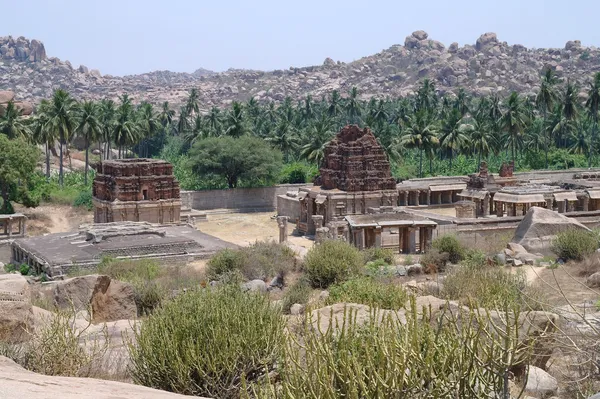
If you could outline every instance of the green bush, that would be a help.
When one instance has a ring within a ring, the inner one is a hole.
[[[28,275],[30,272],[30,266],[27,264],[21,264],[19,268],[19,272],[24,276]]]
[[[216,289],[205,289],[187,292],[166,303],[143,322],[129,346],[132,376],[136,383],[150,387],[188,395],[222,398],[239,398],[245,383],[252,383],[270,372],[279,358],[283,342],[284,320],[279,311],[271,305],[267,297],[260,294],[244,293],[238,288],[228,286]]]
[[[11,273],[15,271],[16,270],[16,266],[15,265],[11,263],[8,263],[4,265],[4,271],[7,273]]]
[[[434,248],[430,248],[425,254],[421,255],[420,260],[420,264],[423,266],[426,273],[436,273],[444,271],[449,260],[449,254],[445,252],[443,253],[438,250]]]
[[[219,280],[222,275],[235,271],[240,272],[247,280],[260,279],[264,280],[279,275],[285,275],[295,267],[295,254],[289,247],[272,241],[259,241],[251,246],[239,249],[224,249],[216,253],[209,261],[207,265],[207,277],[211,280]]]
[[[90,190],[84,190],[86,191],[81,191],[75,199],[73,203],[74,208],[75,207],[82,207],[90,211],[93,209],[93,205],[92,198],[93,198],[92,193]]]
[[[329,296],[327,300],[328,304],[332,304],[344,302],[353,303],[359,303],[378,308],[396,310],[404,307],[408,296],[404,289],[400,286],[389,282],[380,281],[372,277],[366,276],[351,279],[342,283],[333,285],[329,289]]]
[[[443,316],[449,321],[445,323],[438,322],[428,315],[422,316],[413,303],[406,313],[406,323],[392,317],[381,317],[381,311],[372,310],[368,320],[384,319],[380,322],[366,322],[353,311],[346,308],[342,320],[331,317],[328,331],[334,330],[336,321],[345,326],[343,334],[324,334],[312,326],[310,313],[306,315],[306,322],[299,346],[295,339],[289,339],[281,363],[279,377],[275,384],[270,381],[253,387],[253,397],[258,399],[287,398],[303,399],[322,398],[412,398],[416,399],[441,398],[487,398],[496,397],[505,390],[511,368],[526,361],[530,354],[528,350],[515,350],[518,344],[518,314],[509,311],[501,316],[508,321],[506,327],[493,331],[486,330],[488,324],[487,315],[468,310],[459,316],[446,312]]]
[[[366,263],[379,260],[383,260],[386,264],[390,265],[394,264],[395,260],[395,256],[394,252],[390,249],[378,248],[369,248],[363,251],[364,261]]]
[[[575,260],[582,261],[585,257],[594,253],[598,248],[599,243],[597,234],[589,231],[577,229],[570,229],[557,234],[556,238],[553,242],[553,251],[557,256],[566,260]]]
[[[432,242],[432,247],[436,249],[441,253],[448,253],[449,257],[449,261],[453,263],[457,263],[463,259],[465,251],[464,247],[462,245],[456,236],[447,234],[437,238]]]
[[[310,298],[312,292],[312,288],[309,281],[305,278],[301,278],[288,288],[285,292],[282,299],[282,308],[285,313],[289,313],[291,306],[295,304],[306,304]]]
[[[306,274],[313,287],[325,288],[332,284],[338,283],[342,282],[359,273],[361,268],[364,264],[364,260],[360,251],[350,244],[339,240],[327,240],[320,244],[312,247],[308,252],[305,258],[305,268]]]

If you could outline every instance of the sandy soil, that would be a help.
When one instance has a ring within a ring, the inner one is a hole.
[[[555,269],[536,266],[525,266],[525,270],[528,280],[533,286],[541,291],[550,305],[555,306],[561,306],[569,304],[579,304],[588,301],[597,301],[600,297],[600,293],[596,290],[588,288],[585,284],[585,278],[577,276],[574,272],[574,268],[568,265],[560,265]]]
[[[235,213],[213,214],[208,214],[208,222],[201,222],[196,224],[197,229],[226,241],[242,246],[247,246],[257,241],[270,240],[278,240],[279,235],[278,228],[274,213],[267,212],[265,213]],[[288,224],[288,241],[292,244],[308,249],[313,246],[313,241],[303,237],[294,235],[293,232],[295,228],[295,224]]]
[[[427,208],[426,211],[430,213],[446,216],[456,217],[456,209],[453,207],[450,207],[446,208]]]
[[[27,232],[28,236],[36,236],[45,234],[66,232],[75,230],[82,224],[93,222],[93,213],[67,206],[43,204],[35,208],[27,208],[16,205],[15,210],[24,214],[28,217],[27,226]]]

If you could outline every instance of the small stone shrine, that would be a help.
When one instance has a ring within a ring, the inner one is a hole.
[[[173,174],[173,166],[166,161],[151,159],[120,159],[116,160],[106,160],[96,164],[96,176],[93,182],[94,223],[104,223],[130,221],[142,221],[162,224],[179,223],[181,208],[180,190],[179,183]]]

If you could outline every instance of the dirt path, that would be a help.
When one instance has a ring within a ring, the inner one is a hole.
[[[17,207],[16,211],[24,214],[28,217],[27,226],[27,235],[34,236],[52,233],[60,233],[75,230],[83,223],[93,223],[93,214],[84,210],[74,208],[70,206],[65,206],[44,204],[34,208]]]

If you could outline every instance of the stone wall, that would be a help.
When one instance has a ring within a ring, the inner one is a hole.
[[[296,191],[301,187],[308,186],[305,184],[286,184],[271,187],[249,188],[240,188],[220,190],[186,191],[181,192],[182,207],[200,210],[229,209],[242,212],[273,211],[277,208],[277,195],[285,195],[287,191]]]

